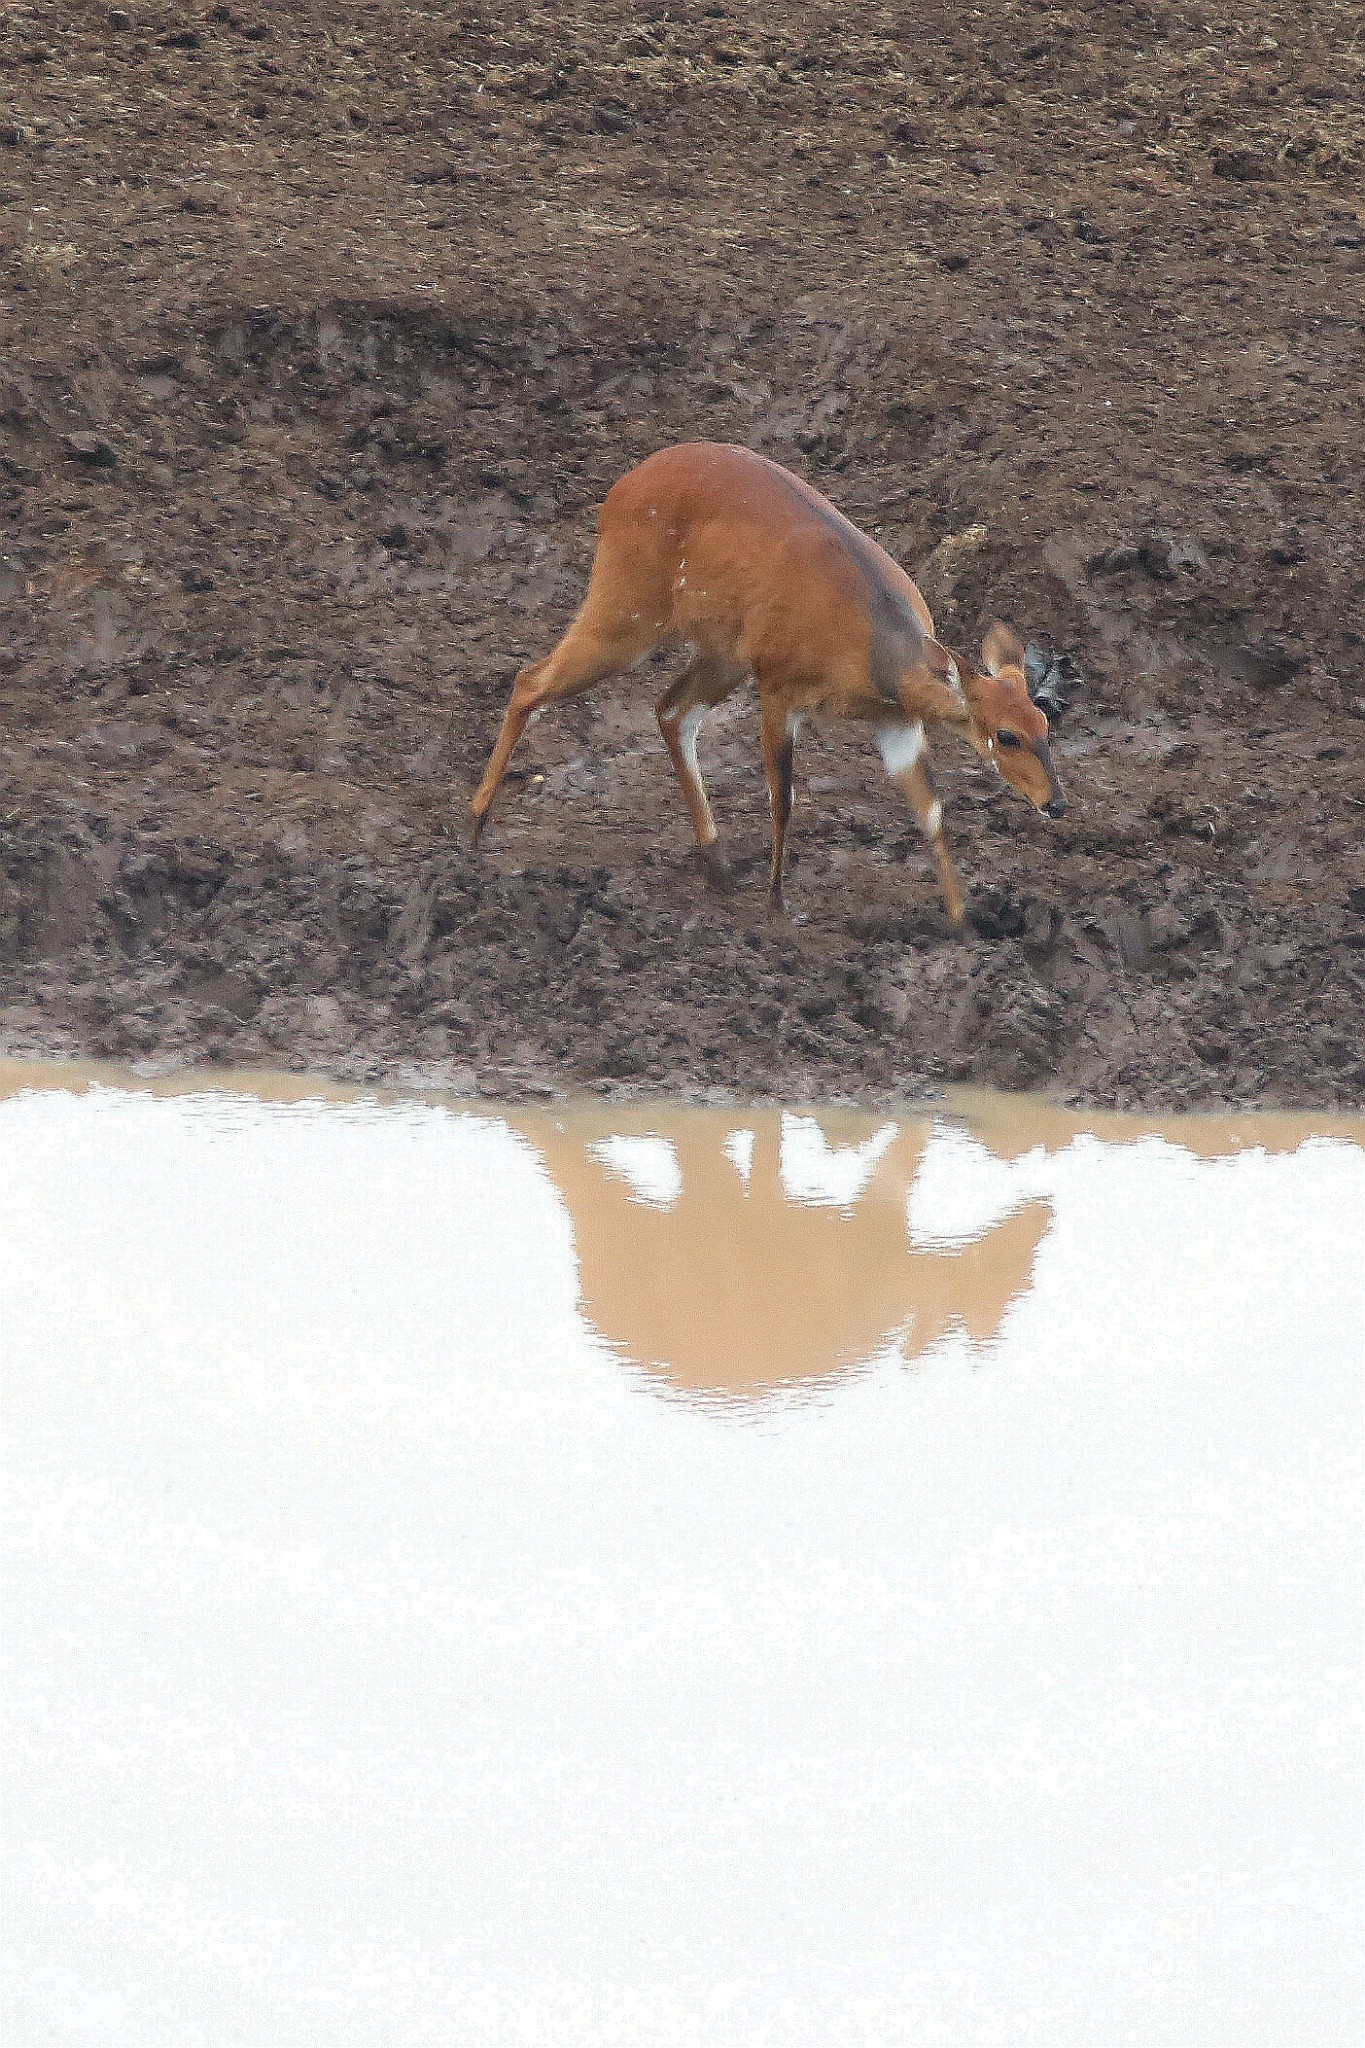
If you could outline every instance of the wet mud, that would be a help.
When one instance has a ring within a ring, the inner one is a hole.
[[[682,7],[653,22],[626,10],[329,8],[12,7],[0,31],[9,87],[0,151],[0,1051],[281,1067],[420,1081],[499,1099],[583,1091],[873,1100],[966,1080],[1115,1105],[1353,1104],[1365,1097],[1365,641],[1361,630],[1364,58],[1339,7],[1253,4],[1226,18],[1163,0],[1100,9],[1003,3],[979,23],[948,9]],[[810,478],[920,576],[946,640],[969,647],[996,614],[1086,679],[1055,731],[1071,811],[1055,825],[1031,815],[947,738],[937,752],[950,842],[969,889],[968,934],[947,931],[929,862],[861,733],[802,734],[785,925],[764,916],[765,804],[751,702],[710,720],[701,752],[737,882],[720,896],[700,873],[650,708],[670,669],[657,663],[533,728],[478,857],[463,844],[466,809],[517,666],[552,646],[583,590],[596,504],[619,472],[663,442],[697,436],[747,441]]]

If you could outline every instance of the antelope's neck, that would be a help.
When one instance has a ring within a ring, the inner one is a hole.
[[[963,690],[945,681],[924,666],[918,666],[905,676],[901,690],[902,701],[913,714],[926,720],[965,730],[971,725],[971,707]]]

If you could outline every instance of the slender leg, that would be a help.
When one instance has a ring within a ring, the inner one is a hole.
[[[471,803],[470,844],[478,846],[484,824],[515,748],[535,707],[535,691],[542,672],[548,662],[548,658],[522,669],[516,678],[495,745],[479,787]]]
[[[772,816],[772,851],[768,907],[775,912],[783,911],[783,876],[786,835],[792,807],[794,744],[799,721],[778,703],[762,700],[760,734]]]
[[[889,777],[899,789],[918,820],[937,865],[944,903],[953,926],[960,928],[963,922],[964,904],[958,879],[944,841],[942,830],[943,811],[936,788],[922,723],[915,722],[878,727],[878,743]]]
[[[699,654],[656,702],[656,716],[690,814],[703,865],[716,883],[729,884],[729,868],[717,847],[718,832],[698,764],[697,737],[707,713],[736,689],[745,672],[706,654]]]
[[[581,613],[552,654],[524,668],[516,677],[497,741],[472,804],[471,843],[477,845],[484,824],[515,748],[531,716],[548,703],[569,699],[626,668],[651,645],[652,635],[636,630],[626,632],[594,630]]]

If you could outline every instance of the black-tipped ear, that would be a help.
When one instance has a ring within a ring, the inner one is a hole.
[[[1054,721],[1064,716],[1078,694],[1084,687],[1084,678],[1073,658],[1067,653],[1058,654],[1031,644],[1026,651],[1025,672],[1029,696],[1036,706]]]
[[[1006,667],[1023,667],[1025,660],[1025,651],[1014,632],[998,620],[989,629],[983,638],[982,647],[983,664],[988,675],[997,676]]]

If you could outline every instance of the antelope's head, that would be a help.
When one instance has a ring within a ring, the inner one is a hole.
[[[978,753],[1021,795],[1048,818],[1060,819],[1069,807],[1050,758],[1048,718],[1030,699],[1026,681],[1024,648],[1009,628],[997,622],[990,627],[982,642],[982,673],[961,662],[957,664],[959,681],[970,713],[969,736]]]

